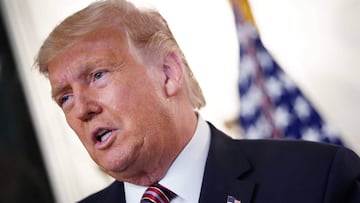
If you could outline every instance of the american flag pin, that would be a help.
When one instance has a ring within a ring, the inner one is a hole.
[[[228,196],[227,199],[227,203],[242,203],[240,202],[242,201],[238,200],[232,196]]]

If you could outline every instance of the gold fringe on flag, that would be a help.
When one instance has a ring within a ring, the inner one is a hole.
[[[252,14],[250,6],[248,2],[248,0],[230,0],[230,1],[234,7],[240,11],[243,17],[244,18],[249,22],[253,24],[256,28],[256,24]]]

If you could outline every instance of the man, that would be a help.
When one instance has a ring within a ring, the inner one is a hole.
[[[360,202],[360,161],[358,156],[350,150],[329,145],[295,141],[265,141],[233,140],[202,119],[197,112],[205,103],[202,93],[183,55],[165,21],[157,12],[149,10],[140,10],[128,2],[119,0],[96,2],[66,19],[54,29],[41,47],[37,60],[40,72],[48,76],[52,89],[52,97],[62,109],[70,126],[74,130],[92,158],[105,172],[116,179],[109,187],[84,199],[83,202],[140,202],[144,193],[143,199],[162,198],[164,202],[240,202],[244,203],[275,202],[314,202]],[[164,186],[172,191],[164,191],[169,197],[163,195]],[[152,189],[146,190],[150,184]]]

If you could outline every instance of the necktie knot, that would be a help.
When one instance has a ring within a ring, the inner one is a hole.
[[[141,203],[168,203],[177,196],[176,194],[165,187],[157,183],[154,184],[150,186],[149,186],[143,195],[141,201]]]

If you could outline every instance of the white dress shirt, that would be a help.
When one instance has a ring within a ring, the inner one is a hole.
[[[198,121],[196,130],[192,138],[170,167],[164,178],[158,182],[178,195],[179,196],[170,202],[173,203],[197,203],[199,200],[205,166],[210,143],[210,129],[207,123],[198,114]],[[126,202],[131,203],[138,203],[140,200],[147,187],[140,186],[124,182]]]

